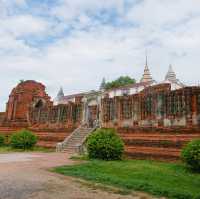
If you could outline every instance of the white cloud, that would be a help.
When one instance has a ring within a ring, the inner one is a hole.
[[[131,10],[127,13],[127,17],[128,19],[137,23],[141,23],[141,25],[150,26],[152,26],[151,27],[155,25],[160,26],[168,26],[166,25],[172,26],[172,27],[176,25],[180,22],[184,23],[184,20],[186,20],[189,18],[199,14],[200,1],[192,0],[188,1],[182,0],[175,0],[177,1],[171,0],[145,0],[141,2],[143,3],[138,4],[135,6],[133,6]]]
[[[60,2],[56,8],[52,10],[52,13],[58,17],[62,18],[68,21],[80,15],[81,13],[86,12],[90,12],[94,14],[103,9],[116,9],[116,11],[120,14],[122,14],[124,10],[124,1],[122,0],[100,0],[102,1],[96,0],[72,0],[74,1],[68,0],[61,0],[58,2]]]
[[[17,16],[7,17],[6,19],[0,20],[1,32],[3,31],[4,32],[9,34],[13,34],[15,37],[28,35],[33,34],[43,34],[48,28],[48,22],[44,20],[37,17],[34,17],[30,15],[21,15]]]

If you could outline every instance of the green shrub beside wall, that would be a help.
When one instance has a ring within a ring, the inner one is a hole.
[[[186,147],[182,150],[181,156],[183,160],[187,165],[188,166],[192,169],[196,171],[200,172],[200,139],[196,140],[194,140],[188,143]]]
[[[24,150],[33,148],[37,142],[37,138],[36,135],[35,135],[30,131],[23,129],[25,130],[22,130],[12,135],[10,141],[10,145],[14,148],[20,149],[24,149]]]
[[[87,149],[89,158],[99,159],[106,160],[118,160],[122,158],[122,155],[124,150],[124,146],[123,142],[114,129],[98,129],[98,130],[89,136],[87,140]]]

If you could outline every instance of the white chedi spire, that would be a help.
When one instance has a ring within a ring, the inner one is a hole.
[[[64,97],[64,94],[62,86],[61,88],[60,86],[60,90],[59,90],[57,95],[55,99],[54,100],[54,105],[58,105]]]
[[[169,66],[169,69],[165,77],[165,81],[169,81],[175,83],[177,82],[177,78],[175,72],[174,73],[171,63]]]
[[[168,71],[165,77],[164,83],[170,83],[171,85],[171,89],[174,90],[179,89],[184,87],[185,85],[178,80],[176,74],[173,69],[171,64],[170,63]]]
[[[63,98],[64,96],[63,88],[61,86],[60,89],[57,95],[57,98]]]
[[[151,75],[150,71],[148,67],[148,63],[147,56],[146,54],[146,62],[145,66],[144,73],[140,82],[152,82],[153,80],[152,76]]]

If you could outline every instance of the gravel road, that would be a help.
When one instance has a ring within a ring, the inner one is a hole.
[[[107,190],[96,188],[92,186],[88,186],[86,183],[82,183],[73,178],[64,176],[48,171],[48,169],[56,166],[73,164],[73,161],[68,158],[67,154],[63,153],[9,153],[7,154],[0,154],[0,199],[152,199],[151,197],[141,193],[137,193],[134,195],[121,195]]]

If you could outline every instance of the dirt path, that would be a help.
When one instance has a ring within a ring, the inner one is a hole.
[[[138,193],[134,196],[126,195],[122,195],[116,194],[110,191],[106,191],[101,189],[95,189],[83,183],[78,182],[73,178],[59,175],[48,171],[49,168],[57,166],[69,164],[73,164],[72,160],[68,159],[67,155],[63,153],[14,153],[10,154],[0,154],[0,199],[130,199],[150,199],[150,197]]]

